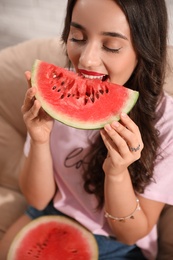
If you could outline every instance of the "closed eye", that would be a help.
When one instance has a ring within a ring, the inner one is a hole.
[[[119,53],[119,52],[121,49],[121,47],[116,49],[109,48],[105,46],[103,46],[103,49],[108,52],[115,53]]]
[[[104,45],[103,45],[102,49],[108,52],[115,53],[119,53],[119,52],[121,48],[122,47],[115,49],[109,48]],[[75,42],[79,44],[84,44],[86,41],[86,39],[82,38],[84,39],[78,39],[73,37],[69,39],[71,42]]]
[[[71,39],[68,39],[72,42],[77,42],[81,43],[87,41],[84,39],[77,39],[72,37]]]

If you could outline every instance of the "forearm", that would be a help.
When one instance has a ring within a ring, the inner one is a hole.
[[[19,181],[21,189],[27,200],[29,204],[33,205],[34,206],[39,209],[40,209],[44,208],[53,196],[56,188],[54,179],[52,161],[49,144],[49,142],[48,142],[41,144],[31,142],[31,145],[29,154],[27,158],[23,169],[20,175]]]
[[[132,186],[131,180],[128,171],[120,176],[111,176],[109,175],[105,176],[105,211],[112,215],[119,218],[129,216],[135,210],[137,206],[136,195]],[[107,219],[117,239],[125,243],[130,244],[134,244],[137,240],[146,235],[149,231],[147,219],[142,209],[136,210],[134,214],[134,219],[128,219],[123,222],[116,220],[115,221],[108,218]]]

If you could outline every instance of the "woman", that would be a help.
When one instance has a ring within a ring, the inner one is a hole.
[[[90,230],[94,235],[98,244],[100,260],[121,259],[154,259],[157,253],[156,242],[157,238],[156,227],[157,222],[165,203],[173,204],[172,188],[169,186],[173,179],[171,172],[173,166],[172,151],[173,134],[171,132],[173,121],[171,113],[173,105],[172,99],[163,92],[166,62],[167,14],[164,0],[69,0],[62,38],[67,48],[67,55],[76,72],[88,78],[93,78],[97,77],[139,91],[139,100],[129,115],[121,114],[120,121],[105,125],[104,129],[92,131],[75,129],[54,121],[41,108],[40,104],[34,97],[37,89],[31,88],[27,91],[22,110],[23,115],[29,134],[25,147],[26,161],[20,176],[20,186],[26,198],[32,207],[29,207],[25,215],[20,218],[9,230],[1,243],[2,253],[6,256],[7,249],[17,231],[32,219],[42,215],[51,214],[64,214],[75,219]],[[31,74],[27,71],[26,75],[29,83]]]

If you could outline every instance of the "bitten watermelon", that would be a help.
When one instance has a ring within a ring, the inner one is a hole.
[[[135,104],[138,98],[138,92],[106,81],[102,81],[98,79],[87,79],[73,72],[39,60],[36,60],[32,68],[31,85],[37,88],[36,98],[40,101],[43,108],[47,113],[57,120],[61,121],[63,123],[76,128],[87,129],[98,129],[103,127],[106,123],[110,123],[114,120],[119,120],[119,116],[121,112],[128,113]]]
[[[96,241],[93,235],[86,229],[82,226],[76,222],[66,217],[60,216],[45,216],[36,219],[27,225],[18,233],[11,246],[8,255],[7,260],[32,260],[36,259],[47,260],[98,260],[98,250]]]

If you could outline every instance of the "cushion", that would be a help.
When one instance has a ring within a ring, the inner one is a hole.
[[[6,188],[0,187],[0,230],[0,240],[6,231],[11,223],[12,223],[23,214],[25,210],[27,205],[25,200],[22,194],[20,194],[20,193]]]
[[[0,71],[1,75],[0,80],[0,91],[1,95],[0,102],[0,174],[0,185],[19,190],[17,178],[23,159],[23,146],[26,136],[26,131],[21,112],[21,108],[27,87],[27,83],[24,74],[25,70],[31,70],[31,68],[35,59],[39,59],[62,66],[66,66],[66,56],[61,45],[62,44],[58,38],[53,38],[49,39],[36,39],[24,42],[15,46],[7,48],[1,51],[0,52]]]
[[[18,181],[18,175],[24,161],[23,147],[26,136],[26,131],[21,112],[21,107],[23,103],[24,97],[27,87],[27,82],[23,73],[27,70],[31,70],[34,60],[39,59],[62,66],[66,66],[66,56],[60,41],[58,38],[52,38],[48,39],[36,39],[24,42],[15,46],[6,48],[6,49],[0,51],[0,108],[0,240],[4,233],[11,224],[22,214],[23,214],[27,204],[23,196],[20,192]]]

